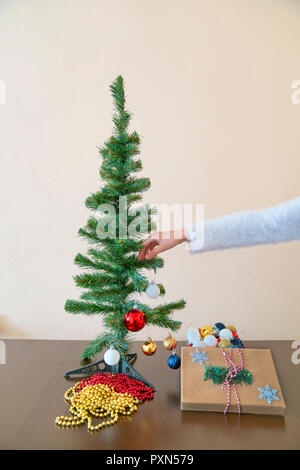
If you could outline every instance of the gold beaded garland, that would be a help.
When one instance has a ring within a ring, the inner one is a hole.
[[[106,426],[112,425],[118,422],[120,415],[130,416],[136,411],[139,400],[128,393],[121,393],[115,392],[114,387],[103,384],[93,385],[88,385],[80,390],[76,390],[79,383],[67,390],[64,396],[66,401],[70,403],[70,412],[72,416],[60,416],[56,418],[55,423],[59,426],[65,427],[76,426],[83,424],[87,421],[89,431],[96,431],[100,430]],[[93,417],[98,418],[103,418],[110,417],[107,419],[93,426]]]

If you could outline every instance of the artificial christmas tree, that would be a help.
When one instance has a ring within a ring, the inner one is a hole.
[[[149,284],[145,273],[150,270],[156,270],[163,267],[163,260],[158,257],[148,260],[138,260],[138,254],[142,246],[142,241],[153,226],[152,217],[154,212],[147,206],[135,207],[136,203],[142,199],[141,193],[151,187],[149,178],[136,177],[136,173],[142,170],[142,161],[138,158],[140,141],[139,135],[135,131],[129,132],[130,113],[125,109],[125,99],[123,79],[120,75],[110,86],[115,106],[113,118],[114,127],[113,134],[99,150],[103,160],[100,171],[101,180],[105,183],[101,189],[87,198],[85,206],[95,212],[96,217],[90,217],[85,227],[79,229],[79,236],[84,237],[91,246],[86,255],[78,254],[75,259],[76,265],[91,271],[75,276],[75,284],[84,290],[79,300],[67,300],[65,310],[73,314],[100,315],[106,330],[87,346],[81,354],[81,359],[89,359],[97,355],[104,348],[112,347],[119,351],[123,359],[129,350],[128,331],[139,331],[128,327],[133,324],[133,312],[139,311],[139,326],[154,325],[173,331],[180,329],[181,322],[172,319],[171,315],[174,310],[184,308],[186,301],[182,300],[154,307],[139,302],[138,293],[145,292]],[[166,292],[162,284],[158,284],[161,296]],[[127,322],[130,316],[131,322]]]

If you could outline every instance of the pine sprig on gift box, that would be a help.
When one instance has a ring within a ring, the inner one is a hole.
[[[229,371],[229,368],[213,366],[211,365],[205,365],[204,381],[211,379],[213,383],[218,385],[223,383]],[[253,381],[253,374],[246,370],[247,369],[243,369],[239,371],[235,377],[230,379],[231,383],[240,384],[244,383],[247,385],[251,385]]]
[[[176,331],[180,328],[181,322],[170,318],[173,311],[184,308],[185,303],[183,299],[154,308],[140,303],[137,294],[133,300],[134,293],[144,293],[149,285],[145,272],[151,270],[155,271],[163,267],[163,259],[158,257],[148,260],[139,260],[138,255],[147,231],[155,229],[152,218],[155,210],[146,205],[132,206],[142,199],[142,193],[151,187],[149,178],[136,176],[142,169],[142,162],[137,156],[140,152],[140,138],[136,131],[128,131],[131,115],[125,108],[125,96],[123,79],[120,75],[110,87],[114,102],[114,110],[113,119],[114,127],[112,136],[99,149],[99,153],[102,158],[100,173],[102,184],[101,188],[86,198],[86,207],[95,213],[77,233],[89,243],[90,247],[86,254],[79,253],[75,259],[75,264],[88,272],[74,276],[75,284],[83,290],[79,300],[66,300],[65,310],[73,314],[100,315],[104,326],[104,332],[88,345],[81,355],[82,359],[92,358],[110,345],[115,346],[123,358],[129,349],[129,333],[124,324],[124,315],[135,305],[145,313],[146,323]],[[122,219],[119,204],[121,196],[126,196],[127,229],[140,214],[147,214],[146,222],[143,227],[137,223],[136,230],[137,234],[124,237],[120,230]],[[115,212],[110,219],[116,226],[116,237],[99,238],[97,231],[98,225],[106,213],[106,204],[112,205]],[[159,283],[160,295],[165,294],[165,287]]]

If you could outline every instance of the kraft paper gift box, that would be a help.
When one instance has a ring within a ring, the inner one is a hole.
[[[222,389],[221,384],[214,384],[210,378],[204,381],[205,367],[210,365],[218,367],[226,367],[225,359],[220,348],[212,348],[181,347],[181,409],[186,410],[220,412],[224,412],[227,402],[227,392],[226,388]],[[240,401],[241,413],[261,414],[272,415],[284,415],[286,407],[274,364],[272,357],[271,350],[267,349],[241,349],[242,355],[244,359],[244,368],[253,374],[253,381],[251,385],[244,384],[236,384],[236,390]],[[238,412],[238,407],[233,385],[231,385],[231,396],[230,405],[228,412]],[[202,364],[198,361],[193,362],[193,357],[190,353],[195,353],[198,348],[200,353],[206,352],[207,359]],[[240,364],[240,359],[238,349],[234,348],[232,351],[232,358],[235,364]],[[271,399],[269,393],[263,395],[260,399],[261,393],[258,388],[265,389],[266,385],[271,386]],[[279,399],[272,399],[272,390],[277,389],[277,393],[273,392]],[[229,354],[230,349],[226,348],[224,351]],[[268,398],[273,403],[268,403]]]

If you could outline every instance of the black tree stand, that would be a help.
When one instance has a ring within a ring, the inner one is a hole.
[[[113,366],[110,366],[105,363],[104,359],[99,360],[88,365],[80,367],[80,368],[68,371],[64,375],[65,378],[82,378],[87,377],[96,373],[102,373],[125,374],[131,378],[136,379],[142,382],[147,386],[154,389],[153,385],[151,384],[134,369],[131,364],[135,362],[138,354],[135,353],[125,355],[125,360],[120,359],[119,363]]]

